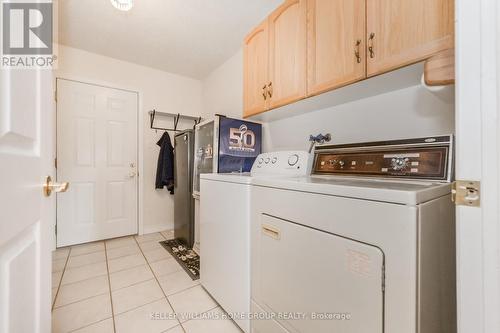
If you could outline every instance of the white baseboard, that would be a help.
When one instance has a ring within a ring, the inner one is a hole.
[[[152,233],[159,232],[172,229],[172,228],[173,227],[168,224],[157,224],[155,225],[144,225],[143,230],[143,234],[147,234]]]

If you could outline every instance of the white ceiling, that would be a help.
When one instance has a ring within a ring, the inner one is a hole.
[[[59,10],[59,42],[65,45],[167,71],[199,79],[205,77],[239,49],[242,44],[244,36],[268,14],[282,2],[282,0],[135,0],[133,9],[127,13],[115,9],[108,0],[60,0],[58,4]]]

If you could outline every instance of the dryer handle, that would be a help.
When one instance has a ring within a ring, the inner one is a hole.
[[[268,225],[264,225],[264,224],[260,227],[262,227],[262,233],[274,239],[278,240],[281,238],[281,234],[279,229],[275,227]]]

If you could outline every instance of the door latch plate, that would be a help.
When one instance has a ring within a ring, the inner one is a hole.
[[[456,205],[463,206],[476,207],[480,207],[480,181],[457,180],[453,183],[452,188],[452,200]]]

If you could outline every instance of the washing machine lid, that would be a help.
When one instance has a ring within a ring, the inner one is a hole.
[[[245,184],[250,185],[252,182],[252,177],[250,173],[209,173],[205,174],[201,174],[199,179],[206,180],[235,183],[240,184]]]
[[[271,179],[286,178],[290,177],[283,175],[269,175],[265,174],[259,175],[253,175],[250,173],[209,173],[207,174],[201,174],[200,177],[201,179],[224,182],[240,184],[252,185],[257,178],[262,179],[267,178]]]
[[[451,183],[443,183],[416,181],[387,179],[375,178],[373,179],[337,176],[320,176],[314,175],[309,177],[285,178],[254,178],[252,183],[257,186],[261,186],[320,194],[337,196],[409,205],[416,205],[451,193]]]

